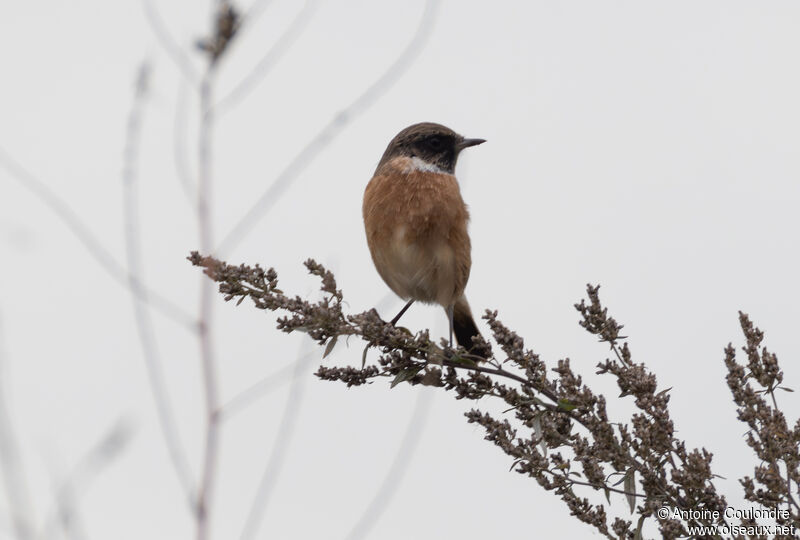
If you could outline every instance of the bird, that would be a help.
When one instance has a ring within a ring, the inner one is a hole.
[[[362,210],[367,242],[376,270],[390,289],[407,303],[391,322],[393,326],[415,301],[440,305],[445,309],[450,327],[450,347],[454,333],[458,344],[472,354],[484,359],[490,354],[484,343],[476,344],[472,339],[480,334],[464,292],[471,271],[471,243],[467,228],[469,217],[468,209],[462,198],[455,172],[458,157],[464,149],[482,144],[487,141],[477,138],[466,138],[438,123],[424,122],[411,125],[401,131],[390,141],[364,193]]]

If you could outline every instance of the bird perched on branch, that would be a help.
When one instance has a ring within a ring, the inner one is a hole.
[[[466,148],[482,144],[486,140],[465,138],[445,126],[434,123],[420,123],[408,127],[396,135],[388,145],[364,193],[363,215],[368,244],[376,269],[388,286],[407,303],[390,323],[395,324],[414,302],[435,303],[444,307],[449,319],[451,347],[454,332],[459,344],[473,354],[486,358],[488,349],[473,342],[473,338],[480,335],[464,293],[471,269],[471,245],[467,228],[469,213],[460,193],[459,185],[454,174],[458,156]]]

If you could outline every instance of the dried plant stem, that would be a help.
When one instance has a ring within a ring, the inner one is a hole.
[[[479,365],[470,365],[449,360],[443,360],[441,364],[455,369],[498,376],[517,382],[524,387],[547,398],[554,403],[550,404],[539,402],[539,406],[552,412],[564,415],[585,428],[591,433],[594,431],[592,425],[584,419],[559,406],[559,398],[550,390],[532,385],[530,381],[518,375],[498,367],[492,368]],[[660,495],[667,501],[677,508],[682,508],[684,505],[669,494],[667,486],[659,482],[654,483],[660,486]],[[647,474],[648,470],[646,465],[632,456],[628,456],[628,465],[641,474]],[[603,487],[602,485],[587,483],[583,483],[570,479],[570,483],[585,485],[599,489]],[[636,496],[635,494],[605,486],[610,491]],[[435,363],[425,363],[430,366]],[[616,345],[611,346],[616,349]]]
[[[197,540],[206,540],[209,535],[209,514],[215,486],[215,478],[218,456],[218,432],[219,428],[217,376],[213,348],[213,285],[207,280],[202,280],[200,292],[200,323],[199,338],[206,417],[205,438],[201,477],[199,486],[197,504]],[[200,98],[201,121],[199,139],[197,209],[200,243],[208,249],[213,247],[213,228],[211,208],[212,188],[212,141],[213,119],[212,94],[215,69],[212,62],[201,83]]]
[[[380,377],[393,378],[392,386],[402,383],[438,387],[460,399],[501,401],[509,408],[498,415],[472,408],[466,415],[468,422],[483,426],[487,439],[513,459],[512,469],[536,480],[543,488],[559,496],[577,519],[591,526],[606,538],[640,539],[645,521],[656,527],[665,539],[684,537],[696,528],[718,526],[729,531],[735,518],[744,526],[758,525],[751,517],[730,517],[725,496],[715,487],[711,452],[703,448],[690,449],[678,436],[669,412],[670,390],[659,388],[656,377],[643,363],[635,363],[621,326],[600,302],[597,286],[587,285],[587,299],[574,306],[581,315],[580,326],[611,348],[611,357],[597,364],[597,373],[612,375],[622,392],[620,398],[631,400],[636,409],[628,422],[613,421],[608,414],[605,397],[594,392],[564,358],[551,368],[490,310],[484,316],[501,351],[491,353],[486,363],[479,363],[463,350],[432,342],[426,329],[415,334],[384,321],[374,309],[360,313],[346,313],[343,295],[332,273],[313,260],[305,261],[306,269],[321,280],[319,301],[287,295],[279,289],[277,272],[257,266],[233,265],[194,253],[188,258],[216,283],[227,301],[251,299],[257,309],[283,312],[276,325],[280,331],[306,333],[329,353],[343,337],[358,336],[367,344],[359,366],[320,366],[316,375],[324,380],[338,381],[350,387],[364,385]],[[794,489],[800,477],[800,422],[791,427],[772,394],[777,389],[786,389],[776,356],[760,346],[764,336],[743,313],[739,315],[746,342],[747,364],[738,364],[734,347],[726,347],[727,382],[736,403],[739,420],[748,425],[747,443],[760,459],[753,476],[740,479],[746,499],[765,507],[784,511],[774,517],[777,527],[800,526]],[[625,495],[629,509],[611,516],[605,505],[576,494],[578,486],[604,492]],[[377,361],[367,364],[367,351],[377,350]],[[636,523],[627,518],[628,510],[639,517]],[[663,514],[663,505],[675,511]]]
[[[104,271],[120,285],[129,288],[132,281],[138,285],[133,292],[141,297],[142,292],[146,291],[150,305],[165,316],[191,331],[196,329],[194,318],[176,304],[153,290],[149,290],[125,269],[123,265],[105,248],[91,229],[72,208],[69,203],[60,197],[43,182],[26,169],[0,146],[0,165],[25,188],[31,192],[55,214],[86,249]]]
[[[197,72],[188,54],[175,40],[169,32],[163,20],[155,6],[153,0],[143,0],[143,7],[146,18],[159,43],[178,69],[184,78],[190,83],[192,87],[196,86],[198,79]]]
[[[155,330],[149,308],[149,295],[144,283],[143,259],[141,247],[137,179],[140,129],[148,83],[149,67],[146,63],[140,69],[134,101],[128,120],[123,162],[123,214],[128,272],[135,319],[143,354],[151,392],[153,396],[160,427],[172,464],[185,495],[190,508],[195,504],[195,494],[191,471],[186,452],[181,443],[178,427],[170,402],[169,394],[162,371],[160,354],[157,346]]]
[[[389,506],[405,475],[406,470],[411,464],[414,453],[430,415],[428,414],[433,398],[433,392],[420,392],[416,400],[415,406],[394,458],[375,494],[347,536],[345,540],[360,540],[366,538]]]
[[[127,446],[131,438],[131,425],[124,419],[120,419],[106,431],[98,441],[89,448],[69,472],[60,479],[52,478],[54,497],[53,508],[45,513],[46,518],[40,532],[35,538],[49,539],[58,537],[57,529],[61,528],[65,536],[76,540],[88,537],[80,511],[80,500],[90,487]]]
[[[287,449],[294,435],[300,408],[304,398],[305,387],[312,362],[317,356],[310,354],[309,348],[319,353],[308,340],[304,342],[298,355],[299,360],[294,363],[290,387],[285,406],[267,463],[262,474],[244,524],[239,540],[249,540],[258,537],[258,531],[268,507],[268,503],[276,485],[287,455]]]
[[[8,400],[6,396],[6,385],[8,380],[4,371],[5,365],[5,347],[3,326],[0,318],[0,463],[2,470],[3,485],[10,510],[13,530],[18,540],[27,540],[33,538],[31,516],[31,501],[19,444],[19,440],[9,413]]]
[[[311,357],[315,357],[319,354],[318,350],[314,349],[303,354],[290,363],[274,371],[242,391],[221,405],[218,412],[222,420],[227,420],[233,417],[237,414],[267,395],[274,389],[294,380],[293,376],[297,368],[297,364],[307,362]]]
[[[217,102],[215,109],[220,116],[236,108],[260,83],[269,72],[273,66],[277,64],[294,42],[302,33],[311,19],[320,0],[306,0],[303,6],[294,19],[273,45],[246,76],[226,95]],[[244,17],[245,21],[252,22],[255,6]]]
[[[185,196],[185,199],[190,206],[194,207],[197,196],[193,172],[191,170],[187,153],[186,140],[187,123],[186,115],[189,103],[188,84],[182,79],[179,83],[178,93],[176,101],[175,112],[173,123],[173,158],[178,179]]]

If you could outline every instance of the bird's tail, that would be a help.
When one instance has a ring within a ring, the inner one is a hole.
[[[473,342],[473,337],[482,337],[473,318],[470,307],[464,295],[463,295],[455,301],[453,312],[453,328],[458,344],[464,348],[472,354],[479,356],[483,358],[488,358],[491,354],[491,349],[486,345],[478,345]]]

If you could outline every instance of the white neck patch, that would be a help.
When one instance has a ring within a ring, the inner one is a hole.
[[[411,158],[404,171],[407,174],[413,172],[431,172],[441,174],[450,174],[435,164],[427,162],[415,156]]]

